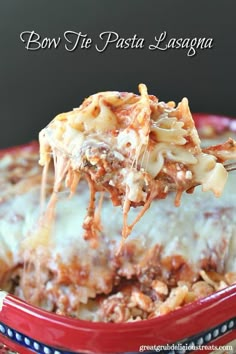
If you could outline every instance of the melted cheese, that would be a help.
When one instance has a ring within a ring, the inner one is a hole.
[[[91,190],[91,197],[88,208],[90,214],[86,215],[84,223],[85,233],[85,238],[95,240],[97,236],[97,228],[92,219],[95,212],[93,200],[97,191],[108,191],[115,206],[122,205],[123,211],[123,222],[122,235],[124,241],[152,203],[154,199],[162,199],[166,197],[169,191],[169,184],[176,189],[175,205],[179,206],[181,196],[184,191],[201,184],[203,191],[212,191],[216,196],[220,196],[224,188],[227,178],[227,172],[222,164],[217,161],[215,150],[219,151],[219,148],[202,152],[198,135],[188,105],[188,101],[185,97],[176,108],[173,102],[167,103],[159,102],[156,97],[148,95],[146,85],[139,85],[140,96],[131,93],[103,92],[91,96],[78,108],[71,112],[60,114],[44,129],[40,133],[40,164],[44,166],[48,165],[51,155],[53,155],[55,168],[55,175],[54,194],[59,190],[64,179],[71,192],[75,190],[75,182],[81,178],[71,179],[71,170],[86,177]],[[132,222],[128,223],[128,216],[131,206],[144,206]],[[236,157],[236,151],[232,152],[231,156]],[[36,237],[34,245],[37,247]]]
[[[120,234],[122,227],[122,207],[114,208],[106,194],[100,209],[100,221],[102,226],[98,235],[99,245],[95,250],[83,237],[84,230],[83,226],[90,195],[85,183],[81,183],[73,198],[69,198],[66,190],[61,190],[58,194],[58,200],[55,211],[55,224],[51,231],[51,242],[47,245],[42,245],[30,253],[21,248],[22,242],[34,231],[40,212],[40,206],[38,202],[40,197],[40,187],[39,182],[25,192],[9,198],[0,204],[0,260],[8,264],[4,271],[9,271],[23,262],[28,270],[17,293],[23,298],[36,304],[52,310],[55,303],[62,301],[67,298],[69,309],[77,306],[81,311],[78,317],[96,320],[95,315],[90,308],[91,302],[98,294],[110,294],[120,276],[126,279],[138,276],[140,268],[151,267],[148,256],[151,249],[161,249],[160,258],[163,262],[163,277],[169,277],[168,269],[165,270],[165,259],[181,256],[185,263],[189,265],[192,272],[192,280],[197,278],[200,270],[209,267],[222,273],[231,272],[236,272],[236,261],[235,257],[236,247],[236,214],[234,196],[236,192],[235,179],[235,173],[231,173],[229,177],[224,193],[219,199],[201,192],[200,187],[196,189],[194,198],[187,194],[183,195],[183,202],[178,209],[173,207],[173,198],[171,194],[165,200],[153,200],[152,206],[143,216],[141,222],[135,226],[120,255],[116,255],[116,250],[120,243]],[[138,208],[132,208],[129,214],[130,222],[136,218],[139,213]],[[28,266],[34,260],[32,269]],[[27,185],[27,177],[23,183]],[[172,278],[177,275],[173,271]],[[186,280],[190,279],[186,273]],[[48,196],[45,202],[49,202]],[[0,278],[5,274],[1,273]]]
[[[236,190],[234,180],[236,175],[232,172],[222,198],[216,199],[211,195],[202,194],[198,187],[194,199],[189,194],[183,195],[183,204],[178,208],[173,208],[171,196],[161,201],[153,201],[153,205],[142,218],[142,222],[137,226],[127,242],[135,240],[143,250],[143,254],[155,244],[159,244],[163,246],[162,256],[170,256],[174,254],[182,254],[186,260],[196,267],[203,257],[211,257],[214,249],[216,253],[215,257],[219,260],[219,268],[231,263],[231,268],[224,267],[223,271],[236,271],[235,257],[228,246],[235,236],[235,204],[234,197]],[[96,257],[98,250],[91,248],[88,242],[83,239],[83,221],[86,214],[85,206],[89,199],[89,192],[85,189],[70,199],[64,191],[61,195],[57,204],[55,226],[53,230],[51,251],[49,261],[53,263],[59,254],[63,262],[70,262],[74,255],[78,255],[82,262],[86,262],[90,258]],[[25,194],[20,195],[0,205],[1,216],[0,225],[1,259],[11,261],[11,265],[16,264],[22,260],[20,243],[33,231],[40,212],[38,204],[39,192],[39,187]],[[102,225],[102,232],[100,236],[103,240],[99,247],[115,252],[114,243],[118,245],[120,240],[120,231],[122,227],[122,208],[112,208],[111,202],[106,198],[101,211]],[[135,209],[131,209],[129,218],[134,219],[139,211]],[[225,254],[216,251],[224,244]],[[13,255],[10,259],[7,250]]]

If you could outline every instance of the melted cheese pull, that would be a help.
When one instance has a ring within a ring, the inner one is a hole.
[[[86,99],[79,108],[67,113],[58,114],[39,135],[40,145],[40,164],[47,168],[52,156],[55,168],[55,183],[50,208],[50,215],[54,215],[51,209],[63,181],[73,194],[81,177],[87,179],[90,190],[90,200],[84,222],[85,238],[93,241],[93,246],[96,246],[96,236],[100,229],[96,208],[96,192],[105,191],[109,193],[114,206],[122,205],[123,213],[123,221],[122,240],[124,241],[131,232],[134,226],[150,206],[153,200],[165,198],[174,184],[176,193],[175,204],[179,205],[181,196],[184,191],[188,190],[201,183],[203,191],[211,190],[217,197],[221,194],[227,179],[227,173],[221,162],[228,157],[235,158],[235,143],[232,139],[227,144],[209,148],[202,151],[198,134],[188,106],[188,101],[185,97],[176,107],[174,102],[159,102],[158,98],[148,94],[146,86],[140,83],[139,87],[140,95],[123,92],[103,92],[95,94]],[[143,206],[140,212],[134,220],[128,223],[128,215],[130,207]]]

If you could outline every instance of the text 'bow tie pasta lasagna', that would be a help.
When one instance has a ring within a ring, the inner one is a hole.
[[[45,166],[46,171],[52,156],[54,161],[55,171],[55,177],[54,190],[48,212],[50,216],[53,212],[56,196],[63,181],[73,194],[81,177],[86,177],[90,191],[90,199],[83,225],[85,239],[92,239],[92,244],[96,246],[97,234],[101,227],[99,217],[102,199],[96,211],[96,198],[97,192],[109,192],[114,206],[122,206],[123,214],[122,241],[124,241],[149,207],[154,199],[164,199],[171,190],[176,190],[175,205],[179,205],[183,191],[191,191],[196,185],[201,184],[204,191],[212,190],[217,197],[221,194],[227,179],[227,171],[221,163],[226,159],[236,155],[235,141],[229,140],[225,145],[203,150],[200,146],[200,140],[189,109],[188,101],[185,97],[176,107],[174,102],[159,102],[158,98],[147,93],[146,85],[139,84],[140,95],[124,92],[102,92],[91,96],[85,100],[81,106],[70,112],[57,115],[48,126],[40,132],[40,164]],[[130,208],[142,206],[140,211],[132,221],[128,222],[128,215]],[[221,152],[227,150],[225,156]]]
[[[40,133],[40,162],[44,169],[38,164],[38,146],[21,148],[0,155],[0,287],[35,305],[57,313],[93,321],[122,322],[147,319],[166,313],[236,282],[236,236],[235,173],[231,173],[226,184],[227,173],[223,163],[227,160],[235,159],[235,133],[227,130],[221,134],[211,130],[201,144],[185,98],[176,108],[174,102],[164,103],[148,93],[144,85],[140,85],[140,95],[129,93],[109,92],[99,93],[90,97],[78,108],[58,116]],[[180,204],[181,192],[192,190],[198,183],[194,195],[183,193]],[[201,193],[210,190],[215,193]]]

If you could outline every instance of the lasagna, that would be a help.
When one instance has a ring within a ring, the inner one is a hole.
[[[201,184],[204,191],[212,190],[217,197],[222,193],[227,177],[227,172],[222,163],[227,159],[236,157],[236,143],[231,139],[224,145],[202,150],[200,146],[200,140],[189,109],[188,101],[185,97],[176,107],[174,102],[159,102],[158,98],[148,94],[145,84],[139,84],[140,95],[124,92],[102,92],[91,96],[84,101],[81,106],[70,112],[60,114],[44,129],[40,133],[40,164],[44,166],[46,172],[52,156],[54,161],[55,171],[55,179],[54,188],[48,213],[53,213],[57,193],[64,180],[73,195],[81,176],[86,178],[90,189],[90,200],[87,208],[88,212],[84,220],[84,237],[91,240],[95,245],[99,228],[99,221],[95,216],[96,212],[95,202],[98,192],[109,192],[114,206],[122,206],[123,211],[122,244],[149,207],[154,199],[164,199],[171,190],[176,190],[175,205],[179,205],[183,191],[191,191],[196,185]],[[139,213],[129,223],[128,216],[130,207],[142,206]],[[227,154],[222,153],[227,150]]]
[[[236,217],[234,172],[230,173],[224,187],[227,175],[223,162],[234,158],[235,140],[224,142],[232,133],[217,134],[205,131],[201,145],[188,108],[175,107],[173,103],[164,104],[152,96],[148,96],[150,106],[154,102],[158,114],[148,117],[152,124],[171,140],[162,142],[149,131],[147,148],[131,149],[133,132],[137,127],[131,129],[128,112],[129,105],[137,103],[142,97],[131,94],[119,94],[124,99],[123,106],[124,127],[114,125],[111,129],[99,130],[95,129],[78,145],[79,134],[76,127],[71,127],[69,116],[73,121],[90,103],[111,95],[116,103],[118,93],[105,93],[92,96],[80,108],[55,119],[40,135],[41,149],[39,157],[37,146],[30,146],[4,153],[0,161],[1,180],[0,201],[0,287],[35,305],[56,313],[92,321],[119,322],[143,320],[164,314],[236,282]],[[151,207],[143,210],[152,192],[148,183],[143,187],[143,179],[146,175],[148,182],[160,184],[165,182],[168,190],[151,198]],[[217,198],[211,193],[202,193],[201,186],[195,188],[194,196],[188,193],[183,194],[181,203],[178,208],[172,203],[175,195],[196,185],[201,184],[204,190],[213,190],[216,195],[222,192],[221,198]],[[126,224],[132,225],[132,231],[120,248],[126,197],[130,206]],[[117,149],[119,135],[125,136],[124,129],[129,135],[127,148]],[[129,181],[127,173],[143,173],[142,178]],[[160,158],[161,167],[152,173],[148,166],[157,164]],[[162,152],[154,159],[152,152],[159,144]],[[178,128],[182,135],[181,142],[178,134],[173,138],[174,127]],[[110,146],[114,126],[118,132]],[[106,154],[98,148],[108,143]],[[192,172],[192,183],[186,176],[187,171]],[[116,112],[110,101],[105,106]],[[135,152],[139,153],[136,160],[130,164]],[[55,167],[49,163],[51,156],[55,161]],[[89,215],[93,223],[85,225]],[[37,162],[39,158],[42,165],[47,167],[41,168]],[[139,196],[144,193],[140,200],[131,196]],[[132,223],[142,215],[138,223]],[[83,135],[90,129],[86,126]]]

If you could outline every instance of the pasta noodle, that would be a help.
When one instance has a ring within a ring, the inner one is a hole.
[[[152,203],[153,199],[164,199],[173,187],[176,191],[175,205],[179,206],[182,193],[188,190],[192,190],[196,185],[201,184],[203,191],[212,191],[216,196],[220,196],[224,188],[227,178],[227,173],[222,162],[229,158],[236,157],[235,143],[232,139],[222,145],[202,150],[200,146],[200,140],[188,106],[188,101],[185,97],[176,107],[174,102],[165,103],[160,101],[154,96],[148,95],[146,86],[140,83],[139,87],[140,95],[130,93],[104,92],[93,95],[86,99],[81,106],[70,112],[60,114],[44,129],[40,133],[40,164],[47,168],[52,155],[54,160],[55,169],[54,200],[63,180],[73,194],[81,176],[86,177],[91,192],[91,196],[88,208],[88,213],[84,220],[85,238],[93,241],[96,246],[97,233],[99,229],[94,217],[96,193],[102,191],[109,192],[114,206],[123,206],[123,224],[121,249],[124,241]],[[130,207],[143,206],[140,212],[132,222],[128,223],[128,216]]]

